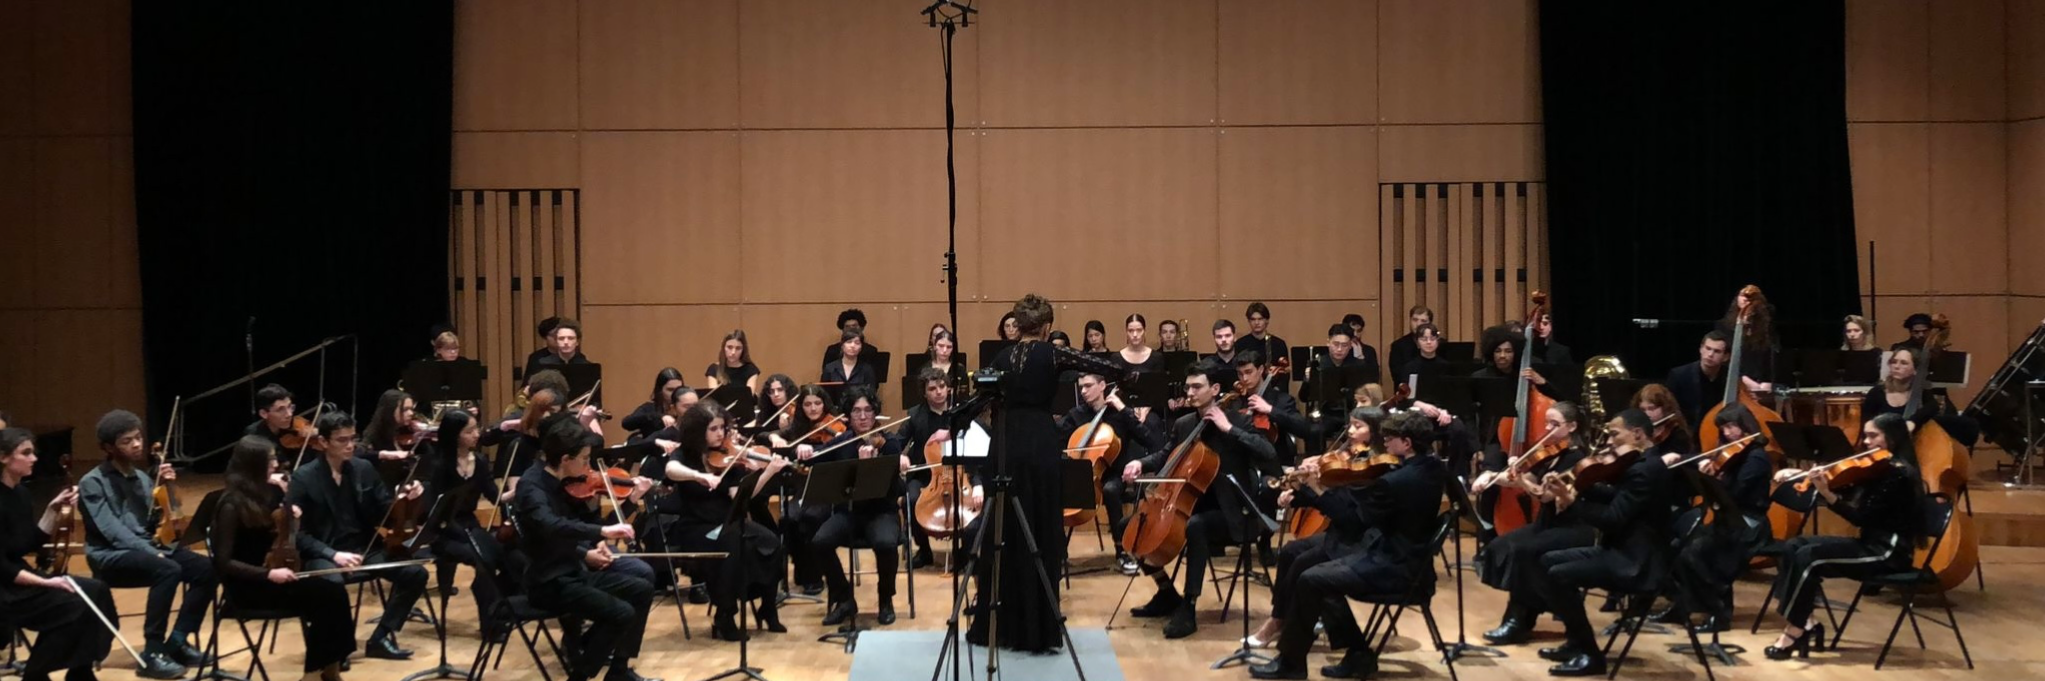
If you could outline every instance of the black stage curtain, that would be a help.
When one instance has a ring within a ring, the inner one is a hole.
[[[403,363],[429,355],[429,328],[447,317],[448,201],[452,99],[453,8],[450,2],[386,3],[137,3],[133,10],[133,74],[137,220],[143,291],[148,398],[159,434],[175,395],[188,397],[335,337],[350,337],[330,347],[322,373],[316,356],[254,383],[278,382],[295,391],[300,408],[309,408],[323,396],[343,409],[370,410],[380,390],[394,385]],[[238,387],[188,406],[186,452],[196,454],[230,443],[252,419],[250,387]],[[244,349],[253,336],[252,363]]]
[[[1543,2],[1539,12],[1554,305],[1561,339],[1587,354],[1619,354],[1638,375],[1657,379],[1672,365],[1692,361],[1705,325],[1673,321],[1643,330],[1632,319],[1714,320],[1723,316],[1740,286],[1759,284],[1774,305],[1782,347],[1837,347],[1840,317],[1859,310],[1858,285],[1844,99],[1844,6],[1840,0],[1780,3],[1625,3]]]

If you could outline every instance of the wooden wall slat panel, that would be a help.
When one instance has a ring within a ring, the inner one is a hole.
[[[559,240],[558,232],[564,228],[560,220],[560,190],[541,190],[536,193],[538,201],[535,231],[532,240],[535,253],[533,275],[528,281],[532,290],[532,317],[537,320],[559,315],[558,296],[555,285],[556,276],[565,277],[571,272],[558,269],[556,247]]]
[[[533,317],[535,292],[531,290],[529,275],[536,261],[532,224],[537,212],[534,199],[536,192],[528,191],[508,192],[511,210],[506,215],[507,221],[499,238],[504,239],[505,253],[505,292],[509,301],[507,322],[513,333],[531,334],[528,330],[537,328],[537,319]]]
[[[1506,314],[1496,318],[1498,322],[1517,317],[1521,310],[1527,309],[1528,291],[1527,282],[1520,277],[1526,265],[1525,250],[1526,221],[1524,197],[1518,189],[1518,185],[1501,184],[1497,185],[1503,194],[1501,227],[1503,231],[1505,277],[1506,283],[1503,304]]]
[[[1401,208],[1394,184],[1381,184],[1378,189],[1379,199],[1379,220],[1377,228],[1381,256],[1378,280],[1383,304],[1373,326],[1383,329],[1407,329],[1405,312],[1411,305],[1405,297],[1402,289],[1393,279],[1400,265],[1395,256],[1399,253],[1397,241],[1398,227],[1397,223]]]
[[[1471,300],[1477,288],[1470,281],[1473,241],[1470,232],[1472,214],[1469,185],[1458,183],[1449,186],[1448,217],[1449,256],[1447,262],[1449,270],[1449,295],[1452,300]],[[1468,337],[1468,323],[1462,313],[1449,317],[1442,313],[1458,311],[1450,309],[1437,312],[1436,322],[1452,337]]]

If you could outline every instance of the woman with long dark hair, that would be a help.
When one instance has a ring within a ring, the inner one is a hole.
[[[222,582],[229,607],[258,607],[295,613],[303,625],[304,672],[317,672],[323,681],[339,681],[341,665],[358,646],[347,592],[341,582],[322,579],[301,579],[289,568],[266,568],[265,559],[277,535],[272,512],[292,510],[282,505],[283,493],[268,482],[274,467],[273,444],[260,436],[248,436],[235,443],[226,473],[225,486],[208,536],[214,561]],[[311,555],[316,549],[316,542],[302,532],[296,538],[300,553]]]
[[[1131,314],[1125,320],[1125,346],[1118,353],[1118,363],[1135,373],[1148,373],[1162,369],[1163,355],[1158,351],[1154,350],[1146,345],[1147,320],[1140,314]]]
[[[657,502],[662,512],[677,516],[665,529],[668,549],[686,552],[724,552],[730,555],[708,568],[708,586],[714,609],[713,639],[737,641],[748,636],[735,622],[739,600],[759,598],[756,611],[762,624],[776,633],[787,631],[779,620],[774,588],[781,576],[782,541],[772,529],[731,512],[736,496],[755,497],[767,490],[789,461],[779,456],[765,463],[742,457],[721,473],[708,466],[709,451],[728,445],[730,420],[721,406],[705,401],[686,411],[678,421],[680,445],[669,457],[664,477],[674,493]],[[750,490],[739,486],[750,470],[762,471]],[[710,472],[717,476],[713,486],[689,472]]]
[[[508,505],[512,499],[509,493],[500,493],[491,461],[479,448],[480,429],[475,419],[466,411],[454,410],[443,413],[437,431],[437,442],[446,455],[439,457],[432,475],[432,490],[436,496],[429,509],[445,503],[452,507],[440,512],[448,519],[437,531],[432,553],[475,568],[470,588],[476,600],[479,614],[484,617],[486,634],[498,633],[501,622],[495,618],[497,604],[520,583],[524,572],[523,555],[500,544],[492,533],[482,526],[476,515],[480,500],[487,498],[494,504]],[[441,582],[444,587],[452,578],[444,570]]]
[[[756,420],[764,420],[773,417],[777,420],[772,423],[763,423],[757,422],[748,425],[747,432],[749,433],[756,429],[763,431],[777,431],[788,426],[793,418],[793,407],[786,411],[781,411],[796,394],[797,386],[790,376],[778,373],[768,377],[761,387],[757,395]]]
[[[1811,618],[1822,581],[1828,578],[1855,578],[1909,570],[1914,548],[1923,540],[1922,511],[1925,496],[1907,421],[1899,414],[1882,414],[1863,425],[1862,449],[1886,449],[1891,455],[1875,478],[1842,491],[1831,489],[1829,477],[1823,472],[1809,475],[1814,504],[1822,504],[1860,529],[1857,537],[1803,535],[1787,539],[1773,588],[1780,613],[1788,623],[1776,641],[1765,649],[1766,658],[1777,660],[1806,656],[1814,639],[1823,640],[1823,627]],[[1787,468],[1773,476],[1778,484],[1802,472]]]
[[[632,439],[639,440],[649,438],[662,429],[673,425],[673,418],[668,416],[670,395],[677,389],[686,386],[679,370],[673,367],[665,367],[657,373],[649,401],[639,406],[623,419],[622,426],[632,433]]]

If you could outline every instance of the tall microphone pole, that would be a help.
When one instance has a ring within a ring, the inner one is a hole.
[[[253,360],[253,328],[257,318],[252,315],[247,318],[245,330],[245,353],[246,367],[245,376],[254,375]],[[251,380],[248,385],[249,395],[248,403],[252,412],[259,407],[256,403],[256,387]]]

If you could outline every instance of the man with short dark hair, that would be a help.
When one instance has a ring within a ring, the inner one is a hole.
[[[530,359],[524,368],[523,375],[529,377],[544,370],[573,364],[584,365],[594,363],[581,350],[581,327],[575,320],[561,317],[547,336],[548,344],[545,354]],[[592,404],[601,404],[601,392],[593,399]]]
[[[1915,349],[1923,349],[1933,325],[1933,316],[1921,312],[1911,314],[1905,321],[1903,325],[1908,333],[1908,339],[1892,344],[1891,351],[1906,348]]]
[[[588,623],[573,649],[576,653],[568,662],[569,681],[589,681],[608,666],[605,681],[649,681],[632,669],[629,661],[638,655],[655,590],[650,580],[626,570],[611,569],[617,558],[604,542],[634,538],[633,528],[627,523],[595,524],[585,503],[568,495],[563,480],[580,478],[590,471],[590,433],[568,415],[556,415],[541,423],[540,456],[523,474],[513,500],[531,563],[525,578],[527,592],[535,606],[563,613],[564,626]]]
[[[1706,333],[1700,342],[1698,360],[1677,367],[1670,372],[1667,379],[1668,388],[1675,395],[1687,423],[1700,424],[1708,411],[1722,401],[1729,373],[1726,368],[1729,361],[1730,336],[1723,331],[1715,329]]]
[[[139,675],[156,679],[182,678],[186,667],[203,663],[206,657],[187,640],[201,628],[218,583],[211,560],[180,546],[165,546],[155,541],[152,518],[154,483],[150,473],[143,472],[149,461],[141,419],[127,410],[114,410],[101,417],[95,430],[106,460],[78,479],[80,507],[85,519],[88,564],[97,578],[116,588],[149,587],[144,625],[145,643]],[[182,585],[188,590],[175,627],[167,629],[171,607]],[[152,472],[168,483],[177,477],[167,461]]]
[[[349,568],[392,562],[377,531],[399,495],[414,500],[423,494],[423,486],[415,480],[394,491],[385,485],[373,463],[355,455],[358,439],[355,420],[345,412],[328,411],[319,418],[312,444],[320,453],[298,468],[292,475],[286,502],[301,510],[301,532],[313,549],[305,558],[306,569]],[[364,648],[366,656],[382,659],[409,659],[413,652],[399,647],[394,640],[426,586],[427,570],[416,566],[378,570],[372,574],[392,584],[383,616]],[[334,573],[325,578],[340,582],[343,575]]]
[[[1252,428],[1247,416],[1222,408],[1218,399],[1238,375],[1223,363],[1204,359],[1189,367],[1184,384],[1186,404],[1192,412],[1173,423],[1172,445],[1126,465],[1121,474],[1125,483],[1132,483],[1142,472],[1159,472],[1177,446],[1198,432],[1202,442],[1220,458],[1219,474],[1195,506],[1185,528],[1183,597],[1171,582],[1171,574],[1162,567],[1145,562],[1141,568],[1158,586],[1153,599],[1131,611],[1137,617],[1169,617],[1163,632],[1167,639],[1183,638],[1196,633],[1195,606],[1202,591],[1210,558],[1228,545],[1245,545],[1262,529],[1255,519],[1255,509],[1246,503],[1247,486],[1258,478],[1257,466],[1278,457],[1273,444]]]
[[[1434,312],[1425,305],[1414,305],[1408,313],[1409,332],[1396,339],[1388,346],[1386,367],[1399,373],[1394,379],[1402,385],[1406,380],[1405,365],[1420,355],[1419,343],[1422,326],[1434,325]],[[1436,326],[1436,335],[1440,336],[1440,330]]]
[[[1246,317],[1249,327],[1249,333],[1235,343],[1238,351],[1256,351],[1265,359],[1266,363],[1275,363],[1282,359],[1289,358],[1290,348],[1283,339],[1268,332],[1272,312],[1264,302],[1254,302],[1246,307]],[[1281,387],[1288,386],[1289,377],[1281,377],[1273,382]]]
[[[1129,408],[1118,395],[1111,394],[1108,380],[1099,374],[1082,373],[1076,382],[1080,398],[1071,410],[1057,421],[1058,430],[1066,435],[1091,428],[1098,414],[1101,425],[1113,429],[1123,445],[1118,459],[1107,463],[1105,469],[1118,471],[1164,446],[1162,418],[1143,406]],[[1101,497],[1107,510],[1112,536],[1120,537],[1127,521],[1123,505],[1137,500],[1135,487],[1116,475],[1101,475]],[[1133,575],[1138,572],[1138,562],[1116,543],[1117,567],[1123,573]]]
[[[1202,359],[1212,358],[1225,368],[1232,365],[1236,354],[1240,349],[1237,342],[1236,327],[1232,321],[1225,319],[1220,319],[1215,322],[1212,327],[1213,338],[1216,350],[1214,354],[1202,355]]]
[[[254,406],[258,420],[245,428],[245,435],[261,436],[270,440],[276,449],[279,460],[287,460],[298,453],[296,449],[287,449],[283,444],[284,434],[291,432],[295,411],[294,396],[290,391],[277,384],[271,383],[257,391]]]

